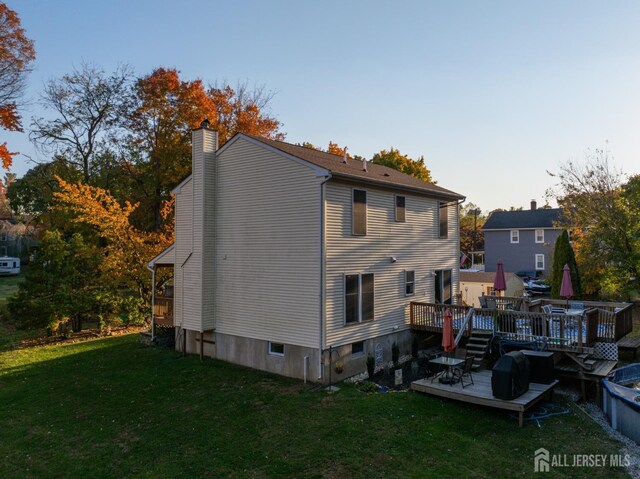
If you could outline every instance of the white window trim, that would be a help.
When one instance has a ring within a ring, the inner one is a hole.
[[[535,257],[535,267],[536,271],[544,271],[545,269],[545,255],[543,254],[536,254]],[[538,265],[539,263],[539,259],[541,259],[542,266],[541,269]]]
[[[394,195],[394,221],[396,222],[402,222],[402,223],[406,222],[406,207],[407,197],[404,195]],[[398,218],[398,213],[397,198],[399,197],[403,197],[405,202],[404,206],[404,210],[405,218],[401,221]]]
[[[415,296],[416,294],[416,274],[415,270],[405,270],[404,273],[404,296],[407,297]],[[413,282],[413,293],[407,293],[407,283],[408,285],[407,277],[407,273],[409,272],[413,272],[413,277],[414,275]]]
[[[286,345],[283,343],[275,343],[270,341],[268,347],[268,354],[273,356],[284,357],[285,355],[286,349]],[[272,346],[275,344],[282,345],[285,352],[280,353],[272,350]]]
[[[518,244],[519,242],[519,230],[510,230],[510,243],[513,244]],[[516,233],[516,237],[514,241],[514,233]]]
[[[372,274],[374,282],[373,312],[373,318],[370,320],[366,320],[366,322],[370,322],[375,320],[375,273],[364,272],[366,273],[345,273],[343,276],[343,325],[348,326],[357,324],[361,324],[363,322],[362,315],[362,274]],[[346,322],[346,287],[346,276],[358,276],[358,321]]]
[[[356,342],[351,344],[352,348],[352,352],[353,350],[353,344],[358,343],[362,343],[363,347],[362,351],[355,353],[351,352],[351,356],[353,357],[357,357],[364,356],[366,353],[366,346],[364,341],[356,341]]]
[[[368,230],[368,201],[369,199],[368,190],[360,188],[352,188],[351,193],[351,235],[358,237],[367,236]],[[365,233],[355,233],[355,219],[354,204],[355,206],[354,195],[355,191],[365,191]]]
[[[449,239],[449,203],[445,201],[438,201],[437,206],[438,210],[437,211],[437,218],[438,224],[437,222],[438,239]],[[441,210],[444,205],[446,213],[447,225],[447,234],[443,236],[441,229]]]
[[[535,232],[535,243],[542,244],[540,243],[544,243],[544,239],[545,237],[544,233],[544,229],[536,229]],[[541,240],[538,240],[538,233],[541,232],[541,236],[542,236]]]

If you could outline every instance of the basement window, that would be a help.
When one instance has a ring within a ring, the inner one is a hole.
[[[352,349],[351,354],[354,355],[359,355],[364,354],[364,341],[360,341],[358,342],[352,343]]]
[[[285,355],[285,348],[284,344],[280,343],[277,343],[269,342],[269,353],[270,355],[283,356]]]

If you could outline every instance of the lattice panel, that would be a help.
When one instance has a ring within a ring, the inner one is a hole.
[[[612,360],[618,361],[618,347],[616,343],[610,343],[600,342],[598,343],[594,343],[594,351],[593,356],[595,359]]]

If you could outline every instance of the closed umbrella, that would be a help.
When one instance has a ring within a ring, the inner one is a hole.
[[[573,297],[574,293],[572,286],[569,264],[565,264],[563,268],[563,273],[560,291],[560,296],[567,299],[567,307],[569,298]]]
[[[442,346],[445,352],[451,352],[455,347],[455,341],[453,329],[453,322],[451,309],[447,308],[444,314],[443,333]]]
[[[496,291],[501,292],[506,290],[506,283],[504,271],[503,264],[502,260],[498,260],[497,267],[494,282],[493,289]]]

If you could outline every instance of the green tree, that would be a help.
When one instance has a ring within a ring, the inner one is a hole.
[[[574,252],[569,240],[569,236],[566,230],[564,230],[555,242],[551,276],[551,295],[555,298],[560,298],[560,291],[562,282],[564,266],[565,264],[569,266],[574,298],[582,298],[582,293],[581,280]]]
[[[596,150],[589,153],[582,163],[569,162],[561,166],[560,171],[552,176],[559,178],[559,185],[549,192],[555,197],[563,211],[562,225],[572,228],[572,238],[577,260],[582,276],[582,288],[584,294],[609,298],[629,298],[638,294],[638,278],[640,274],[640,245],[638,240],[640,217],[637,201],[640,197],[640,181],[637,176],[625,181],[624,175],[611,165],[609,153],[604,150]]]
[[[77,233],[66,240],[58,230],[45,232],[39,249],[16,295],[9,300],[8,305],[9,311],[19,327],[26,328],[46,327],[53,331],[68,326],[75,332],[82,330],[83,320],[98,314],[97,293],[105,289],[101,281],[99,271],[101,257],[93,247],[85,243],[81,235]]]
[[[482,227],[486,221],[486,217],[478,206],[472,203],[468,203],[460,205],[459,218],[460,250],[468,255],[472,251],[480,251],[484,249],[484,235],[482,231]]]
[[[412,159],[406,155],[402,155],[398,150],[392,147],[388,150],[381,150],[380,152],[375,154],[371,160],[372,163],[386,166],[422,180],[429,183],[436,183],[432,178],[430,170],[425,165],[424,157],[422,156],[417,160]]]

